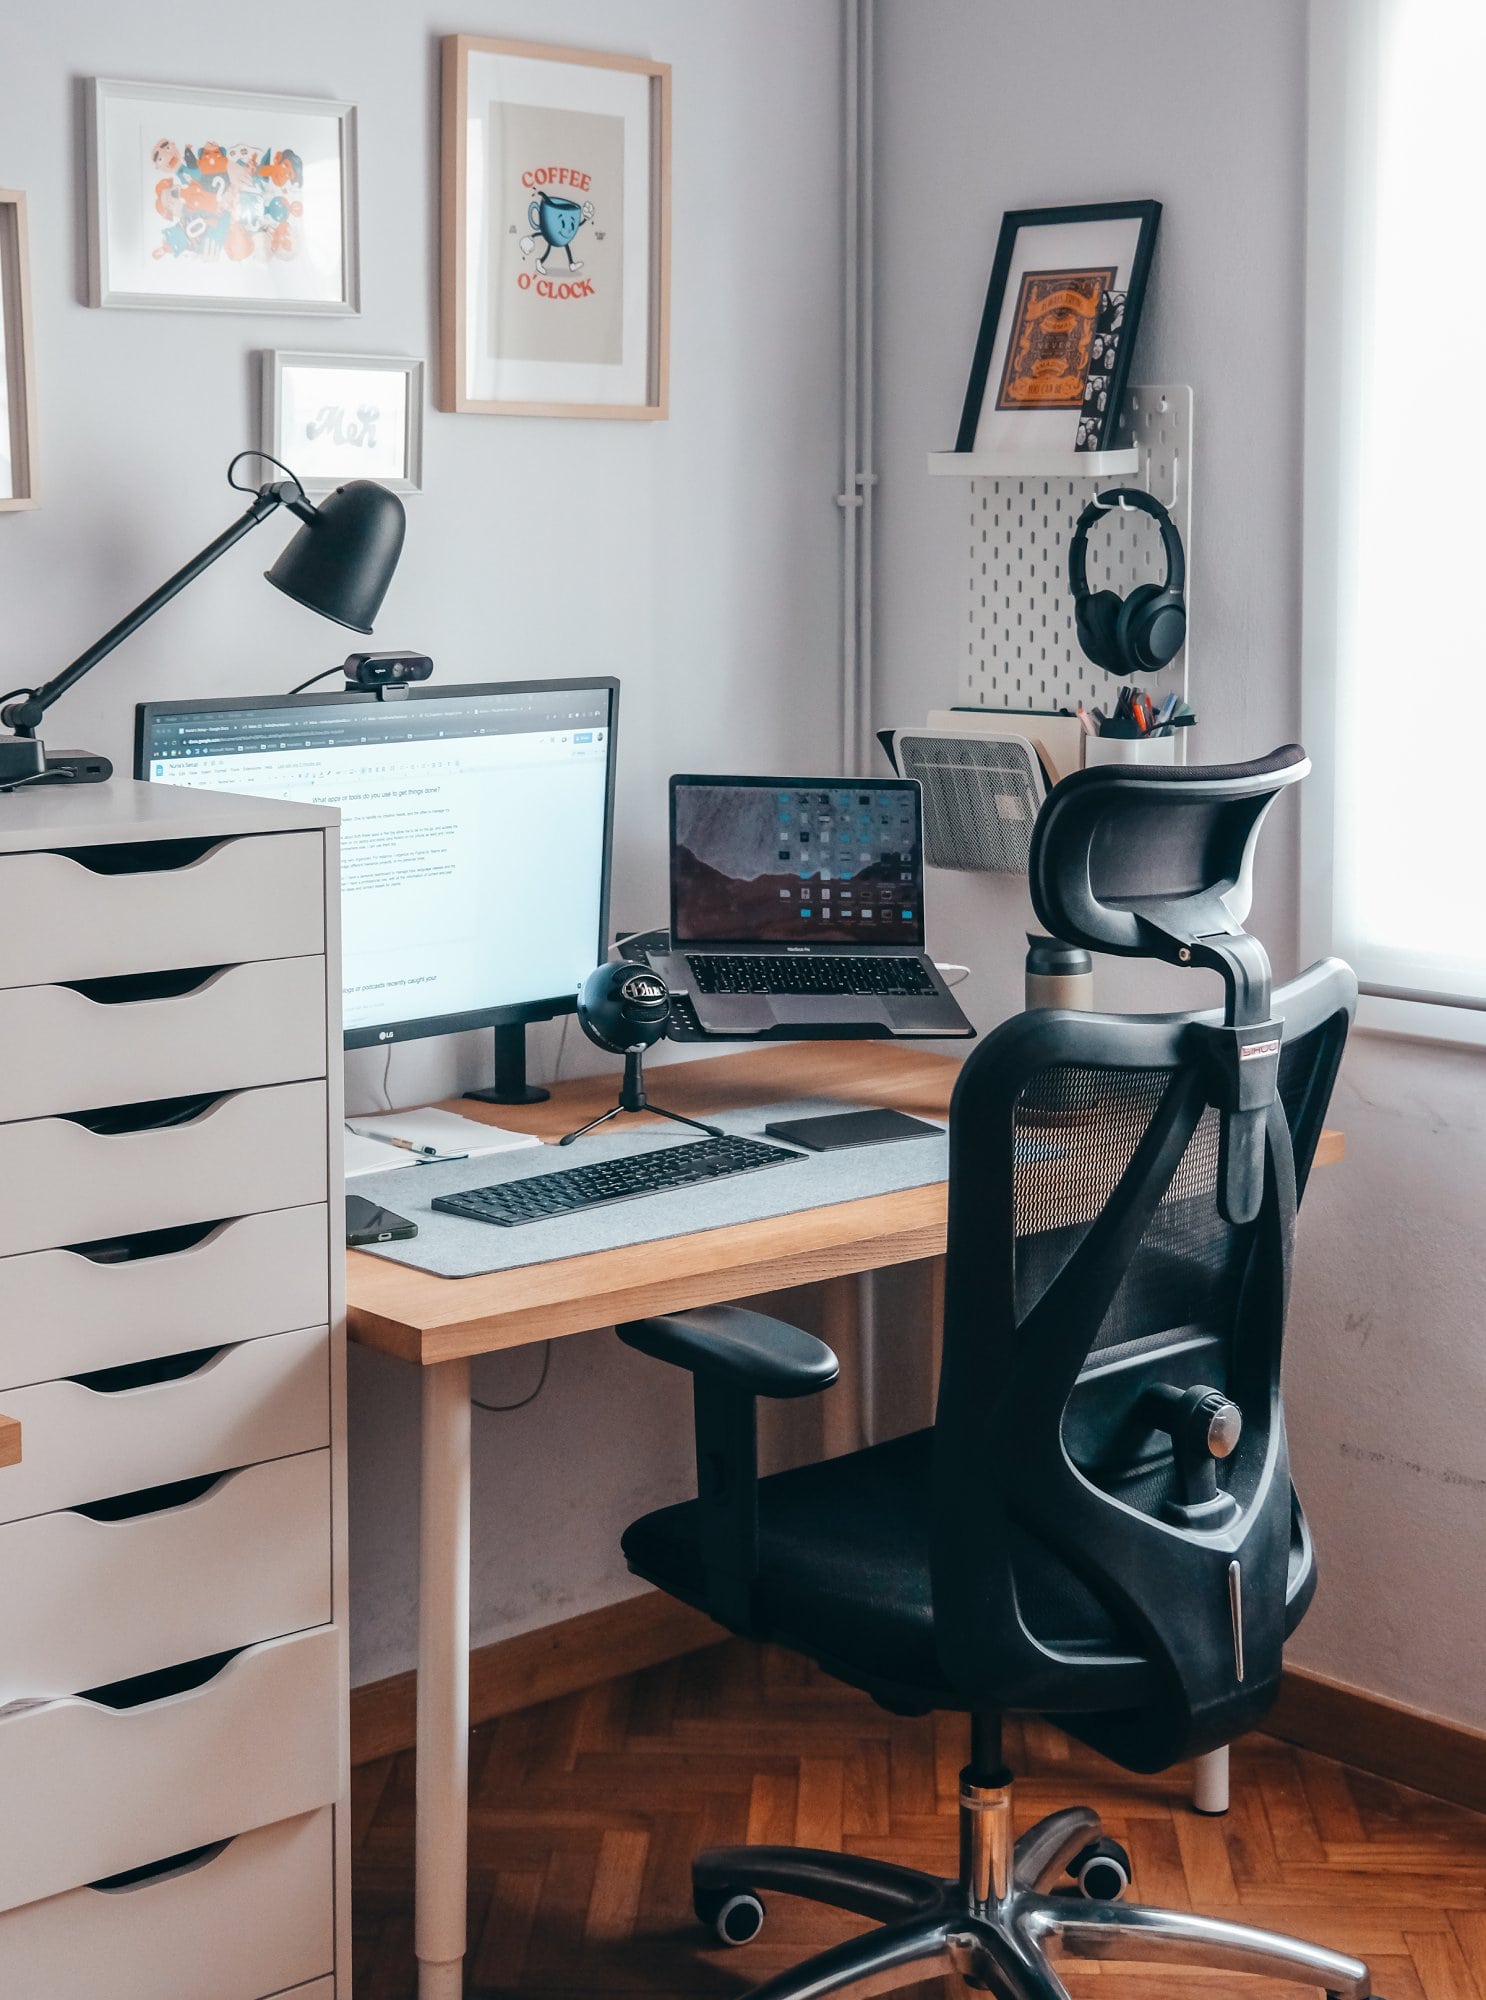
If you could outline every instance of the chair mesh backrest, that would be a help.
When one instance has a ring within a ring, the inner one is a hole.
[[[1013,1284],[1017,1324],[1022,1324],[1112,1195],[1176,1073],[1174,1066],[1133,1069],[1052,1064],[1032,1074],[1017,1099],[1014,1115],[1016,1155]],[[1205,1109],[1134,1255],[1125,1269],[1087,1358],[1086,1369],[1143,1353],[1154,1355],[1199,1335],[1210,1342],[1203,1369],[1212,1386],[1236,1392],[1239,1357],[1233,1351],[1237,1305],[1259,1225],[1234,1226],[1223,1219],[1218,1204],[1219,1117]],[[1321,1075],[1334,1066],[1334,1029],[1326,1023],[1283,1049],[1280,1093],[1301,1184],[1316,1137],[1297,1130],[1297,1122]],[[1126,1502],[1154,1512],[1170,1495],[1170,1464],[1131,1480],[1109,1482]]]
[[[1252,1222],[1227,1222],[1218,1203],[1220,1116],[1211,1105],[1201,1043],[1187,1017],[1023,1016],[996,1031],[965,1065],[952,1119],[951,1215],[943,1380],[936,1429],[935,1619],[950,1674],[974,1678],[978,1652],[991,1655],[990,1682],[1037,1684],[1039,1650],[1067,1633],[1070,1606],[1088,1611],[1086,1680],[1097,1679],[1096,1653],[1148,1659],[1160,1672],[1170,1715],[1151,1738],[1152,1757],[1213,1732],[1221,1706],[1238,1722],[1278,1669],[1291,1536],[1291,1494],[1278,1395],[1294,1201],[1304,1186],[1346,1034],[1355,982],[1333,961],[1274,997],[1289,1014],[1267,1144],[1264,1203]],[[1219,1473],[1244,1515],[1232,1549],[1170,1524],[1169,1504],[1182,1496],[1174,1455],[1141,1410],[1149,1386],[1222,1389],[1244,1408],[1245,1437]],[[1237,1555],[1251,1579],[1253,1670],[1249,1687],[1235,1689],[1226,1568]],[[1167,1628],[1166,1594],[1186,1607],[1177,1632]],[[1056,1693],[1012,1703],[1058,1708]],[[1051,1679],[1079,1677],[1065,1660]]]

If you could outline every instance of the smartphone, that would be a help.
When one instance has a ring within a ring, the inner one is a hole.
[[[359,1195],[347,1194],[346,1199],[346,1239],[348,1247],[360,1247],[365,1245],[412,1238],[418,1234],[416,1223]]]

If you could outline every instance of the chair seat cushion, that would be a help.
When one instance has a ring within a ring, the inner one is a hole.
[[[764,1478],[759,1482],[759,1572],[755,1594],[759,1636],[776,1640],[857,1683],[920,1691],[926,1702],[956,1704],[936,1651],[930,1565],[931,1429],[866,1449]],[[1013,1558],[1023,1614],[1039,1639],[1061,1652],[1122,1650],[1103,1607],[1063,1565],[1024,1537]],[[660,1509],[633,1524],[622,1537],[630,1569],[669,1592],[707,1609],[695,1501]]]

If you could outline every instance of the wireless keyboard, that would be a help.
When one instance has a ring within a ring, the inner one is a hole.
[[[702,994],[795,995],[801,994],[854,995],[894,997],[934,997],[935,988],[919,959],[908,957],[815,957],[688,954],[687,962]]]
[[[498,1226],[515,1226],[653,1194],[657,1194],[801,1159],[802,1154],[754,1140],[727,1135],[618,1159],[432,1198],[433,1210]]]

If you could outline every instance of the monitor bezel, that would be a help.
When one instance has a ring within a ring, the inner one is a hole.
[[[613,676],[577,676],[569,678],[450,685],[432,682],[415,685],[385,700],[374,691],[358,690],[200,698],[135,704],[134,769],[136,779],[148,783],[146,741],[154,719],[187,713],[288,708],[400,705],[404,701],[543,693],[608,691],[609,703],[599,917],[593,964],[600,965],[606,957],[610,910],[620,681]],[[419,1017],[341,1030],[345,1050],[390,1046],[403,1041],[552,1019],[576,1011],[577,987],[572,992],[449,1015]]]
[[[791,939],[781,940],[689,938],[678,929],[676,850],[676,796],[682,787],[701,786],[828,790],[869,788],[909,793],[914,797],[916,837],[919,859],[919,898],[922,914],[920,942],[903,941],[899,948],[918,955],[927,951],[927,914],[923,892],[925,874],[922,787],[918,780],[900,777],[796,777],[684,773],[671,775],[668,792],[670,940],[674,949],[754,950],[789,946],[790,951],[824,956],[832,952],[854,954],[893,946],[893,938],[876,938],[826,943]]]

